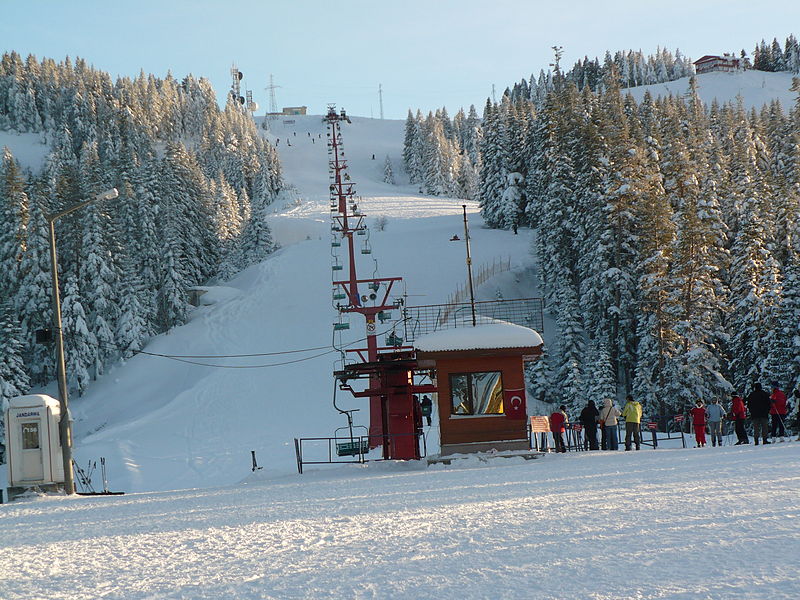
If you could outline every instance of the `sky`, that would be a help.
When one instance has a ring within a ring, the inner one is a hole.
[[[135,76],[141,70],[163,77],[169,70],[178,79],[189,73],[210,79],[222,100],[231,84],[230,68],[234,63],[244,75],[244,83],[264,111],[269,107],[268,83],[273,74],[278,107],[306,105],[311,113],[322,113],[329,102],[360,116],[380,118],[379,85],[383,88],[383,110],[385,118],[405,118],[409,108],[427,111],[445,105],[452,116],[459,107],[475,104],[479,112],[495,85],[497,98],[508,85],[548,67],[553,59],[552,46],[563,46],[565,67],[585,55],[602,57],[606,50],[640,49],[649,54],[658,47],[677,48],[690,57],[752,49],[759,40],[777,37],[782,44],[800,19],[800,1],[774,0],[765,7],[748,0],[673,0],[667,3],[644,0],[571,0],[567,3],[537,0],[283,0],[138,0],[134,2],[122,0],[0,0],[0,50],[60,59],[79,56],[97,68],[116,76]]]

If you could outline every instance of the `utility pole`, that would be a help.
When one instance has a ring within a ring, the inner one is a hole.
[[[57,355],[56,360],[60,410],[59,434],[60,438],[63,464],[65,493],[71,495],[75,493],[74,478],[72,463],[72,440],[68,401],[68,389],[65,362],[64,341],[58,278],[56,246],[54,225],[56,220],[73,212],[97,200],[109,200],[117,198],[119,194],[115,187],[86,201],[80,203],[53,215],[45,215],[49,228],[49,237],[52,285],[53,289],[52,294]]]
[[[383,120],[384,118],[383,100],[382,93],[382,84],[379,84],[378,95],[379,93],[380,114],[380,119]]]
[[[269,79],[269,85],[266,89],[269,93],[269,110],[271,114],[271,118],[276,118],[275,115],[278,111],[275,93],[275,89],[282,87],[274,84],[273,74],[270,74]]]

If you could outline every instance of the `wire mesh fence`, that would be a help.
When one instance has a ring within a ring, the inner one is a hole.
[[[421,336],[441,330],[473,326],[473,316],[472,305],[468,302],[434,305],[410,306],[403,309],[406,343],[412,342]],[[531,328],[540,333],[543,331],[543,300],[539,298],[526,298],[522,299],[474,302],[475,316],[475,325],[481,325],[504,321]]]

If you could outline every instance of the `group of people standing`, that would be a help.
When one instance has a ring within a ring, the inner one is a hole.
[[[791,407],[786,395],[780,388],[777,382],[773,382],[771,395],[763,389],[759,382],[754,384],[752,392],[744,399],[736,392],[732,392],[730,411],[726,413],[717,400],[713,400],[711,406],[705,407],[702,401],[698,400],[695,407],[690,411],[697,444],[700,448],[706,445],[705,432],[707,426],[711,434],[713,445],[721,444],[722,421],[726,418],[733,421],[737,438],[735,445],[750,444],[746,426],[748,411],[753,427],[753,436],[755,445],[772,443],[767,438],[771,437],[775,440],[782,441],[786,435],[786,424]],[[800,399],[800,390],[796,389],[794,395],[796,399]]]
[[[770,444],[768,437],[782,441],[786,433],[786,421],[791,408],[786,396],[777,383],[773,383],[771,395],[764,391],[760,383],[755,383],[752,392],[744,399],[734,391],[731,395],[731,408],[727,412],[718,399],[713,399],[708,406],[699,398],[689,412],[693,428],[697,447],[706,447],[706,434],[710,435],[712,446],[723,446],[723,422],[727,419],[734,422],[737,439],[736,445],[750,444],[745,424],[749,414],[753,427],[753,437],[757,446],[762,439],[762,444]],[[619,410],[612,399],[606,399],[600,410],[591,399],[580,413],[579,420],[585,434],[584,447],[589,450],[619,450],[618,430],[618,420],[625,419],[625,451],[641,448],[641,432],[642,406],[628,394],[623,410]],[[550,427],[557,452],[566,452],[564,437],[569,419],[563,404],[550,417]],[[800,390],[794,390],[794,397],[800,402]],[[598,428],[601,432],[598,442]]]
[[[585,447],[589,450],[619,450],[618,432],[617,428],[619,419],[623,417],[625,424],[625,450],[629,451],[633,449],[640,450],[641,446],[641,436],[640,427],[642,416],[642,406],[629,395],[621,412],[611,399],[606,399],[602,409],[598,409],[593,400],[589,400],[586,407],[580,412],[579,421],[583,428],[585,435]],[[569,421],[566,411],[566,407],[562,405],[559,409],[550,416],[551,432],[555,440],[556,451],[567,452],[563,436]],[[600,432],[600,439],[598,442],[598,428]]]

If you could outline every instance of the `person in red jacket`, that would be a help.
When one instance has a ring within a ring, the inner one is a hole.
[[[747,415],[747,410],[744,401],[736,392],[732,392],[731,397],[732,395],[731,415],[735,425],[735,430],[738,440],[735,445],[749,444],[749,440],[747,432],[745,428],[745,422]]]
[[[770,398],[771,436],[773,440],[777,437],[782,438],[778,441],[782,441],[786,433],[784,423],[787,416],[787,401],[785,393],[779,387],[777,382],[772,383],[773,390]]]
[[[554,441],[556,452],[566,452],[566,449],[563,435],[566,429],[566,426],[568,419],[565,406],[561,405],[558,411],[553,412],[550,417],[550,425],[551,431]]]
[[[696,400],[696,406],[689,411],[692,417],[692,421],[694,429],[697,447],[705,447],[706,443],[705,431],[706,421],[706,412],[702,400]]]

